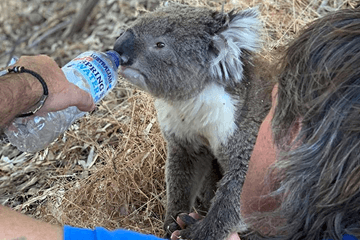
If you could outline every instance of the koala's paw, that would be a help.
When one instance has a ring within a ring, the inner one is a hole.
[[[169,239],[170,239],[172,233],[177,230],[181,230],[182,228],[186,228],[194,224],[199,221],[200,221],[200,216],[198,220],[197,220],[190,216],[189,215],[188,213],[182,213],[177,216],[182,220],[181,226],[176,222],[171,222],[166,225],[164,224],[165,231],[166,233],[164,237],[164,238]]]
[[[203,221],[190,225],[188,225],[187,228],[179,231],[179,236],[177,236],[181,239],[194,240],[224,240],[228,237],[229,233],[223,231],[225,230],[221,229],[218,229],[214,228],[210,225],[206,224],[207,223]]]

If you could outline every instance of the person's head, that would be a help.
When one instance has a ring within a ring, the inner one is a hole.
[[[326,238],[341,239],[341,234],[348,233],[360,237],[360,9],[354,10],[340,10],[313,22],[290,44],[282,60],[280,73],[278,77],[278,90],[277,103],[272,124],[275,143],[279,150],[279,158],[274,170],[279,174],[280,183],[272,194],[282,197],[283,201],[280,207],[270,215],[284,218],[286,223],[276,232],[282,236],[275,239],[322,239]],[[296,136],[294,141],[294,132]]]

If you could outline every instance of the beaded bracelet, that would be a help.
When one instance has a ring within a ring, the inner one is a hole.
[[[48,88],[46,83],[42,77],[37,73],[22,66],[14,66],[14,67],[7,69],[5,73],[3,71],[3,74],[0,74],[0,76],[4,75],[8,73],[28,73],[38,79],[41,84],[43,88],[43,94],[39,101],[33,106],[33,109],[32,109],[26,113],[18,115],[17,117],[27,117],[33,115],[39,110],[41,109],[41,108],[44,104],[48,96]]]

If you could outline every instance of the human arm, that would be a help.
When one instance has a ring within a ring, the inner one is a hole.
[[[45,240],[63,240],[63,231],[61,227],[57,226],[37,220],[32,218],[10,209],[10,208],[0,205],[0,239],[4,239],[29,240],[36,240],[40,239]]]
[[[18,66],[22,66],[35,72],[42,76],[48,87],[49,91],[49,95],[44,105],[37,113],[40,114],[64,109],[70,106],[77,106],[82,111],[90,111],[94,109],[95,105],[90,94],[71,83],[66,79],[64,74],[53,59],[44,55],[40,55],[36,56],[22,56],[16,64]],[[39,81],[33,75],[26,73],[11,73],[0,77],[0,129],[2,129],[14,119],[18,115],[25,112],[37,103],[43,94],[43,89]]]
[[[45,240],[76,240],[80,239],[93,240],[97,239],[98,240],[104,239],[105,240],[117,239],[156,240],[162,240],[155,236],[142,234],[137,232],[121,229],[110,231],[98,226],[95,230],[82,228],[78,228],[67,226],[62,227],[43,222],[32,218],[12,210],[10,208],[0,205],[0,239],[23,240],[36,240],[40,239]]]

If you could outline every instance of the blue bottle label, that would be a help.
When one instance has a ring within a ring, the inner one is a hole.
[[[86,52],[81,54],[77,57],[64,66],[63,69],[67,72],[66,68],[74,70],[72,71],[76,76],[75,72],[79,73],[85,78],[89,86],[86,88],[90,88],[90,92],[95,102],[100,101],[106,94],[116,83],[115,75],[111,65],[106,61],[103,58],[99,53],[93,52]],[[78,78],[75,76],[71,76],[71,78]],[[80,87],[84,89],[83,87],[79,86]]]

